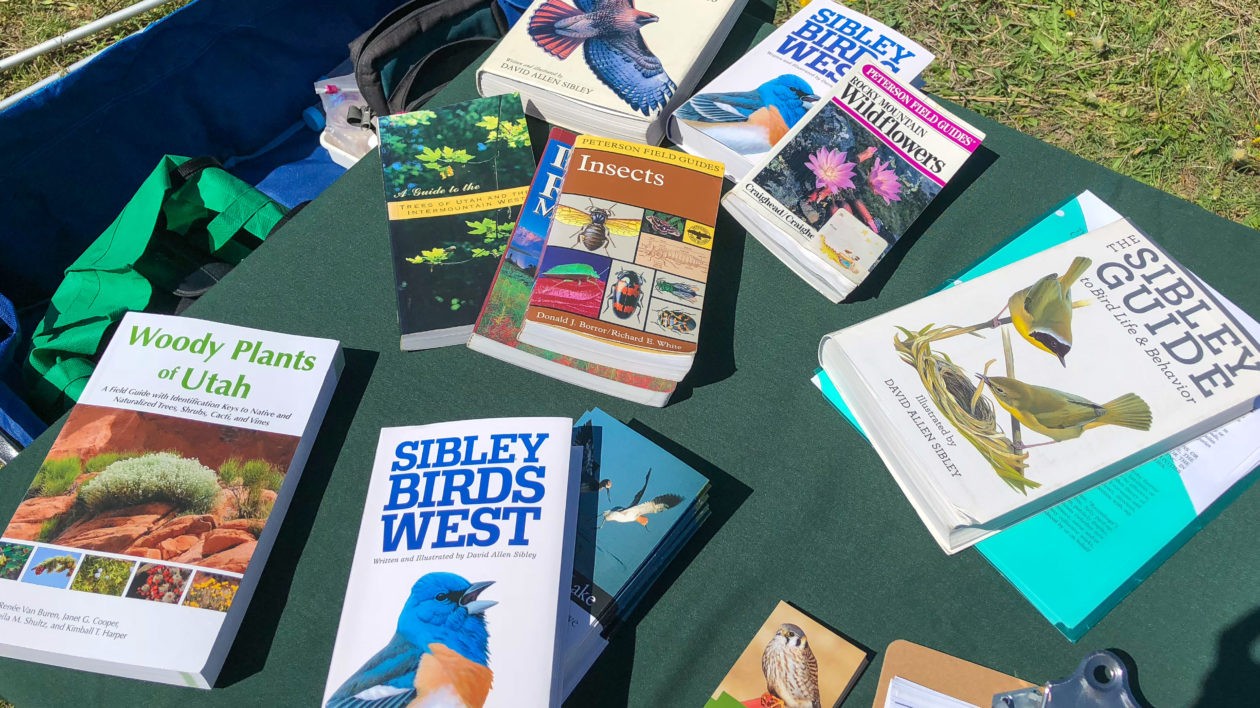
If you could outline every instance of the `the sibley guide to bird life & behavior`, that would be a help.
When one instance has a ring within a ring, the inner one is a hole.
[[[857,12],[834,0],[813,0],[705,86],[671,115],[668,127],[670,140],[688,152],[725,163],[727,178],[738,181],[803,118],[806,113],[855,65],[868,57],[877,60],[881,69],[905,84],[915,80],[935,58],[926,48],[878,21]]]
[[[1123,219],[906,306],[823,337],[819,361],[937,543],[952,554],[1051,506],[1249,412],[1260,392],[1260,347],[1232,308],[1132,224]]]
[[[386,708],[420,705],[474,705],[486,708],[560,705],[562,673],[557,666],[566,622],[582,452],[569,418],[504,418],[385,428],[381,431],[324,695],[326,708],[369,705]]]

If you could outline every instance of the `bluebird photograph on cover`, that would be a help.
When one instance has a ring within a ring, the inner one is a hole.
[[[579,504],[579,525],[575,548],[575,573],[590,580],[600,589],[614,596],[646,559],[650,558],[681,516],[688,513],[697,497],[706,488],[708,480],[670,454],[607,413],[596,408],[579,419],[579,425],[589,422],[602,429],[602,436],[597,481],[583,479],[583,489],[589,489],[594,481],[597,497],[592,514],[590,493],[582,493]]]

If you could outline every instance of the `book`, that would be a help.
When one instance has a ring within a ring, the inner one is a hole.
[[[0,656],[137,679],[208,689],[215,681],[251,600],[342,370],[340,346],[336,341],[277,333],[181,317],[130,312],[125,315],[20,504],[0,536]]]
[[[935,539],[951,554],[1249,412],[1260,386],[1255,339],[1227,304],[1128,221],[1118,221],[896,310],[824,337],[819,361]]]
[[[1077,641],[1199,529],[1254,480],[1250,473],[1260,462],[1260,416],[1249,413],[1174,450],[976,544],[977,549],[1069,640]],[[1055,210],[950,281],[954,285],[1123,217],[1087,190]],[[825,372],[819,371],[812,380],[830,402],[862,432]],[[1071,568],[1073,572],[1047,573],[1046,568]],[[1257,330],[1245,314],[1239,318],[1255,333]]]
[[[571,570],[581,452],[574,453],[572,421],[566,418],[503,418],[382,429],[377,450],[324,695],[327,708],[354,706],[456,705],[505,706],[559,706],[561,678],[558,662]]]
[[[380,153],[399,311],[402,350],[411,350],[464,344],[470,334],[534,173],[534,159],[525,119],[518,96],[508,95],[477,99],[436,109],[384,116],[379,119]]]
[[[663,148],[584,135],[577,137],[556,205],[519,337],[521,342],[594,363],[671,381],[680,381],[690,369],[697,347],[722,179],[721,164]]]
[[[628,426],[597,408],[581,416],[577,425],[590,431],[585,439],[591,464],[583,470],[574,555],[572,582],[564,644],[565,694],[569,694],[606,646],[608,638],[634,608],[708,515],[707,503],[709,482],[704,476]]]
[[[526,199],[468,343],[469,348],[524,368],[602,393],[658,407],[666,405],[676,383],[592,363],[521,343],[518,338],[526,309],[538,275],[538,267],[544,242],[550,227],[565,169],[576,134],[553,127]]]
[[[833,0],[813,0],[705,86],[671,115],[668,124],[669,139],[687,152],[725,163],[727,178],[738,181],[764,156],[847,71],[866,56],[876,59],[880,68],[904,83],[912,82],[935,58],[926,48],[883,24]]]
[[[749,643],[706,703],[706,708],[740,707],[757,708],[766,705],[833,707],[840,704],[867,665],[869,656],[867,652],[786,602],[780,601]]]
[[[754,237],[808,283],[833,302],[840,302],[862,282],[883,256],[911,226],[980,145],[985,135],[935,103],[906,82],[892,77],[880,62],[867,58],[856,64],[770,152],[766,153],[723,199],[723,205]]]
[[[666,117],[691,93],[743,9],[747,0],[716,0],[683,3],[664,0],[535,0],[476,72],[477,91],[484,96],[519,91],[530,114],[570,130],[656,145],[663,139]]]

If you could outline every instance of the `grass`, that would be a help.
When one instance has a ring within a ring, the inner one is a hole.
[[[924,77],[931,92],[1026,133],[1193,202],[1227,218],[1260,229],[1260,17],[1253,0],[1050,0],[1023,2],[1008,0],[845,0],[850,7],[885,22],[932,50],[938,57]],[[0,54],[9,55],[131,4],[130,0],[0,0]],[[114,42],[188,2],[179,0],[0,75],[0,95],[9,95]],[[799,8],[800,0],[781,0],[779,22]]]
[[[938,58],[925,73],[926,88],[932,93],[1071,152],[1196,203],[1212,212],[1260,229],[1260,16],[1253,0],[1052,0],[1040,2],[997,0],[850,0],[845,4],[890,25],[933,51]],[[793,0],[780,5],[780,21],[801,4]]]

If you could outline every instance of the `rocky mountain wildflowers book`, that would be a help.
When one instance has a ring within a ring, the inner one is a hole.
[[[569,465],[580,465],[581,453],[571,455],[574,434],[570,418],[511,418],[439,423],[381,431],[324,696],[327,708],[427,706],[507,707],[559,705],[561,677],[557,658],[568,593],[579,473]]]
[[[214,683],[253,593],[334,390],[341,368],[341,347],[336,341],[276,333],[187,318],[132,312],[124,317],[20,505],[0,535],[0,655],[138,679],[208,688]]]
[[[927,49],[882,23],[833,0],[814,0],[705,86],[671,115],[668,137],[686,151],[724,163],[728,179],[739,180],[804,117],[817,101],[855,64],[866,58],[876,58],[881,69],[905,84],[913,81],[935,58]]]
[[[770,251],[832,302],[839,302],[863,281],[892,245],[900,239],[977,149],[985,136],[888,71],[884,65],[868,58],[855,65],[806,116],[727,193],[722,204]]]

